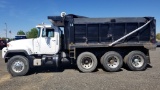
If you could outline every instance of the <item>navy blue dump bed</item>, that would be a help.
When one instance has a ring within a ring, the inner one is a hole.
[[[64,42],[68,44],[80,44],[78,43],[85,44],[83,43],[88,44],[104,44],[111,43],[117,40],[133,31],[138,28],[142,26],[149,21],[152,21],[138,31],[123,39],[118,42],[123,43],[139,43],[150,42],[155,41],[155,36],[156,30],[155,21],[154,17],[137,17],[111,18],[91,18],[80,16],[72,15],[68,15],[64,17],[66,18],[61,18],[60,16],[58,20],[57,17],[51,16],[53,17],[48,17],[48,19],[52,20],[53,23],[58,26],[63,26],[64,28],[64,37],[65,41]],[[57,24],[59,20],[61,22],[61,24]]]
[[[74,21],[74,31],[73,29],[74,35],[74,42],[77,43],[84,43],[82,42],[89,43],[103,43],[112,42],[120,38],[145,24],[148,21],[147,18],[75,18]],[[154,34],[155,32],[155,25],[151,26],[151,24],[148,24],[148,25],[133,34],[122,40],[119,42],[143,42],[150,41],[150,38],[151,32],[152,30]]]

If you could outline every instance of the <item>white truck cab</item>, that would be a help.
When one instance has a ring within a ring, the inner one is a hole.
[[[37,38],[35,39],[34,40],[33,50],[34,54],[55,54],[59,52],[60,46],[59,47],[60,43],[59,39],[60,37],[60,31],[58,27],[49,25],[38,25],[36,26],[39,32],[39,34]]]
[[[29,55],[36,54],[55,54],[59,52],[60,46],[59,47],[60,43],[59,39],[60,37],[60,29],[57,27],[52,25],[48,25],[40,24],[35,27],[38,29],[38,34],[37,38],[33,39],[28,39],[18,40],[12,41],[7,44],[7,47],[3,48],[2,52],[3,54],[2,58],[3,56],[3,59],[7,51],[18,50],[25,50]]]
[[[2,51],[2,58],[4,58],[7,63],[8,61],[8,64],[9,72],[14,76],[24,75],[27,71],[27,69],[25,73],[21,73],[22,70],[26,68],[24,68],[26,63],[26,59],[30,58],[28,64],[31,63],[33,63],[29,65],[34,66],[38,66],[42,65],[42,58],[42,56],[44,60],[43,61],[46,62],[47,62],[46,59],[47,57],[51,57],[54,58],[48,61],[56,61],[58,60],[58,56],[57,53],[59,52],[60,48],[60,37],[61,32],[60,28],[56,27],[57,26],[51,25],[40,24],[35,27],[38,29],[38,34],[37,38],[31,39],[27,39],[15,40],[8,43],[7,42],[7,47],[3,48]],[[18,58],[20,58],[24,59],[24,61],[18,60]],[[36,57],[34,56],[38,56],[38,58]],[[28,66],[29,69],[29,66],[27,65],[25,66]],[[53,63],[54,62],[50,63],[53,64]],[[10,58],[11,57],[13,58]]]

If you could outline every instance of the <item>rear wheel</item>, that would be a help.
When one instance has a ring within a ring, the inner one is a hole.
[[[140,71],[145,70],[147,65],[147,61],[145,60],[147,60],[146,56],[143,52],[139,51],[134,51],[130,52],[127,56],[126,54],[124,61],[125,59],[125,63],[130,70],[135,71]]]
[[[106,53],[102,56],[101,61],[101,63],[106,71],[114,72],[119,71],[123,64],[122,56],[118,53],[114,51],[110,51]]]
[[[95,70],[97,66],[97,59],[95,55],[93,53],[89,52],[84,52],[80,54],[77,59],[77,65],[79,69],[81,72],[85,72],[86,73],[91,72]]]
[[[29,63],[27,58],[23,56],[18,55],[16,56],[12,56],[14,57],[10,58],[7,64],[7,68],[9,73],[13,76],[22,76],[26,74],[29,70]]]

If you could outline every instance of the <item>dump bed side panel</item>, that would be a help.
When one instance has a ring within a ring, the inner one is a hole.
[[[145,18],[127,18],[119,19],[121,18],[115,19],[105,19],[107,20],[99,19],[90,19],[86,20],[85,18],[81,20],[79,18],[75,18],[74,21],[74,27],[73,25],[74,30],[72,32],[74,36],[70,36],[75,40],[71,42],[76,43],[109,43],[114,41],[120,38],[145,24],[147,21],[147,19]],[[152,33],[156,33],[154,32],[156,31],[151,29],[155,28],[155,25],[153,25],[154,19],[152,22],[143,28],[139,31],[126,38],[125,39],[120,41],[122,43],[132,42],[135,43],[146,42],[150,42],[151,36],[151,32]],[[152,36],[152,37],[156,37],[154,36]],[[83,21],[84,19],[84,23]]]

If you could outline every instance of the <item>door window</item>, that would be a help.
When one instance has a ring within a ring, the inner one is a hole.
[[[43,28],[42,33],[42,37],[54,37],[54,29],[48,29],[44,30]]]
[[[42,37],[46,37],[46,32],[43,27],[42,33]]]

